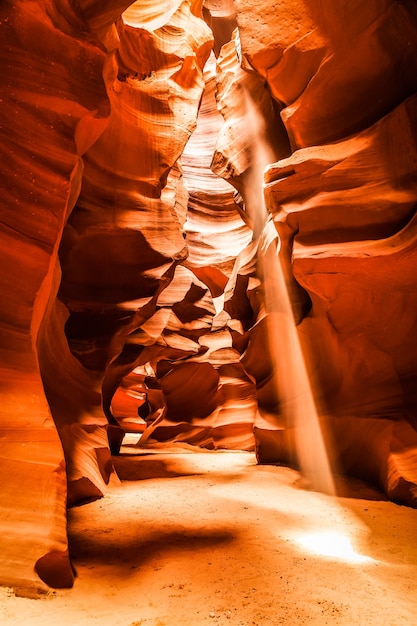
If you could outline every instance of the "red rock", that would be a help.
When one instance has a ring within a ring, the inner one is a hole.
[[[2,561],[0,568],[0,582],[30,593],[51,584],[56,573],[59,584],[72,585],[73,580],[67,553],[66,518],[66,480],[63,449],[52,419],[54,410],[45,394],[42,373],[47,357],[48,321],[54,317],[54,300],[59,282],[58,247],[65,221],[72,210],[80,189],[82,170],[81,154],[97,139],[107,123],[109,107],[101,75],[105,59],[104,51],[95,44],[85,24],[79,29],[79,16],[68,4],[56,23],[54,8],[48,13],[44,5],[31,2],[2,3],[0,14],[2,32],[1,59],[3,86],[2,99],[1,184],[4,191],[2,197],[0,246],[2,250],[0,333],[1,338],[0,361],[3,387],[0,420],[1,455]],[[61,357],[59,387],[65,376],[65,360]],[[40,564],[35,573],[34,563]]]

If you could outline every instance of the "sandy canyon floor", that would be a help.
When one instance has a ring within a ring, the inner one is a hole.
[[[5,626],[269,626],[309,624],[343,626],[414,626],[417,622],[417,511],[388,501],[377,491],[358,481],[343,479],[337,481],[338,496],[333,497],[304,489],[298,472],[286,467],[257,465],[253,454],[242,452],[206,452],[184,445],[141,449],[131,446],[129,440],[115,462],[121,482],[114,481],[105,498],[69,511],[69,532],[71,552],[77,576],[73,590],[56,590],[40,600],[16,597],[10,589],[0,589],[0,623]]]

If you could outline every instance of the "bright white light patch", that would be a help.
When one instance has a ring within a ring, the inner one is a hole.
[[[373,562],[372,558],[361,555],[356,552],[352,546],[350,538],[340,533],[332,532],[321,532],[302,535],[296,538],[296,542],[310,552],[319,555],[337,559],[352,563],[358,563]]]

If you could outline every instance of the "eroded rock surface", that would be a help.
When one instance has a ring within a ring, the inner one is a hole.
[[[74,575],[69,562],[66,533],[66,480],[63,451],[53,420],[53,410],[45,395],[41,369],[48,339],[48,320],[53,316],[54,300],[59,284],[58,247],[64,225],[79,193],[82,174],[81,154],[97,139],[106,124],[109,108],[101,73],[105,59],[104,51],[95,44],[86,22],[80,30],[81,12],[67,5],[61,15],[53,2],[47,6],[37,2],[4,2],[0,10],[1,27],[2,105],[1,177],[2,181],[1,233],[2,264],[1,279],[1,376],[2,380],[1,425],[1,493],[2,555],[0,582],[22,589],[70,586]]]
[[[313,306],[299,325],[320,409],[332,434],[335,466],[378,483],[394,499],[415,505],[415,488],[411,479],[417,442],[415,427],[415,388],[416,353],[407,346],[415,331],[413,260],[416,195],[416,113],[414,55],[411,31],[415,33],[415,8],[408,3],[374,3],[358,14],[355,2],[343,6],[336,3],[326,13],[305,2],[313,26],[315,55],[306,49],[306,40],[294,41],[300,23],[306,26],[305,16],[290,3],[281,4],[283,22],[288,12],[293,29],[285,32],[272,45],[277,60],[258,71],[265,75],[273,93],[285,88],[285,58],[294,53],[306,61],[318,57],[319,65],[311,64],[304,87],[294,88],[295,98],[280,91],[285,106],[281,114],[295,150],[292,156],[266,168],[266,200],[282,242],[281,259],[293,267],[293,282],[305,289]],[[263,40],[257,38],[243,5],[241,41],[248,41],[248,58],[254,67],[262,63]],[[269,459],[282,454],[281,441],[273,453],[272,438],[260,427],[259,455]],[[359,42],[348,50],[347,39]],[[314,105],[316,97],[321,98],[322,106]],[[379,419],[381,432],[374,432]]]

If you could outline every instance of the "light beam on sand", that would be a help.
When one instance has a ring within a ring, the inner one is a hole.
[[[267,318],[270,352],[273,361],[281,414],[298,465],[310,488],[329,494],[334,494],[334,485],[317,411],[292,309],[280,256],[280,240],[273,221],[269,218],[263,195],[263,174],[272,157],[270,148],[266,139],[263,121],[255,105],[247,94],[246,101],[246,111],[248,134],[248,141],[251,147],[251,175],[245,187],[245,196],[250,205],[248,209],[253,218],[254,236],[259,238],[258,261],[263,281],[265,314]]]
[[[289,434],[289,440],[300,469],[310,488],[333,495],[335,491],[329,462],[307,369],[292,311],[291,305],[279,257],[279,248],[273,223],[269,222],[265,230],[265,237],[263,242],[265,249],[261,248],[260,261],[262,265],[265,303],[265,308],[267,317],[270,352],[274,363],[276,384],[280,403],[280,407],[286,430]],[[274,231],[268,238],[268,228]],[[275,241],[270,239],[275,235]]]
[[[263,284],[265,314],[267,323],[270,354],[274,367],[274,376],[280,408],[280,417],[277,416],[288,435],[287,440],[292,455],[298,465],[306,486],[315,491],[335,496],[334,482],[308,371],[293,311],[284,268],[283,252],[289,254],[289,250],[281,250],[282,243],[272,217],[268,213],[263,194],[263,175],[271,160],[271,153],[268,143],[263,122],[255,104],[246,96],[246,112],[252,161],[251,176],[246,180],[245,199],[250,202],[249,211],[252,218],[254,236],[258,241],[258,262]],[[374,559],[360,554],[355,550],[352,541],[360,531],[361,523],[354,517],[347,523],[351,516],[337,507],[335,502],[329,502],[325,505],[321,495],[317,495],[318,503],[312,493],[307,505],[312,507],[311,514],[307,522],[305,495],[301,503],[302,511],[297,511],[307,526],[287,535],[288,539],[302,550],[314,555],[351,564],[376,563]],[[328,519],[332,519],[339,530],[317,528],[324,509],[328,511]],[[285,512],[291,508],[291,498],[285,501]]]
[[[333,531],[323,531],[319,532],[300,534],[294,538],[294,542],[310,553],[321,556],[354,564],[365,563],[375,563],[374,559],[360,554],[356,552],[349,537],[345,534]]]
[[[261,513],[262,517],[273,519],[276,525],[270,530],[283,551],[289,543],[299,554],[305,557],[318,557],[331,561],[342,562],[353,566],[382,564],[377,560],[363,553],[369,549],[369,527],[336,498],[317,492],[299,490],[294,480],[297,472],[289,468],[266,466],[257,466],[257,474],[245,476],[245,491],[237,491],[235,482],[231,481],[226,485],[213,485],[209,490],[209,494],[227,498],[230,502],[237,501],[249,508],[256,507]],[[266,486],[272,474],[277,486],[277,498],[271,497],[271,493]],[[266,482],[261,478],[267,477]]]

